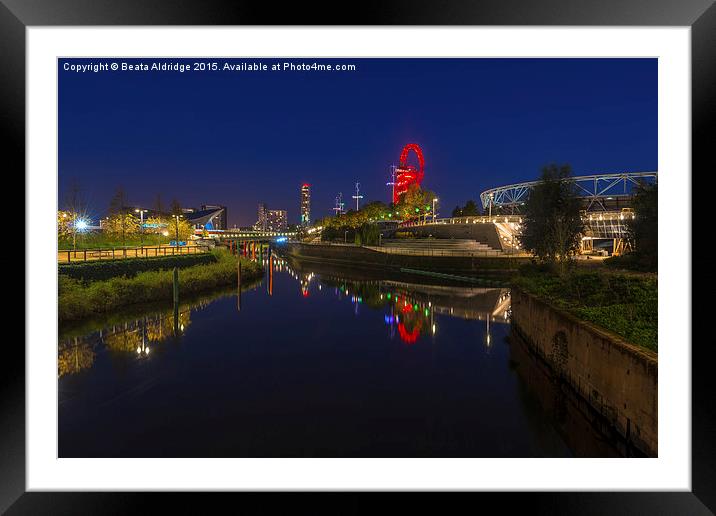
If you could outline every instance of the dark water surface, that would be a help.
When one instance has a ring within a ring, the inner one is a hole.
[[[195,300],[182,307],[176,322],[171,307],[123,314],[62,333],[59,348],[59,455],[65,457],[515,457],[616,456],[618,452],[595,431],[589,420],[520,341],[510,337],[510,289],[449,285],[405,277],[369,277],[275,259],[264,280],[237,296],[234,290]]]

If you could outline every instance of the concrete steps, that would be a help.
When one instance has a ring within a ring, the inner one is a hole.
[[[469,251],[471,252],[496,250],[494,248],[484,243],[470,239],[444,239],[422,238],[410,238],[406,239],[386,239],[382,240],[382,246],[387,247],[409,249],[422,249],[456,251]]]

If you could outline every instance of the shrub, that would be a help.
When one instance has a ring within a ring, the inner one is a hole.
[[[211,253],[199,254],[140,258],[120,259],[105,261],[98,261],[78,262],[58,265],[59,274],[72,278],[88,281],[104,280],[115,277],[131,277],[141,272],[147,271],[172,269],[176,267],[181,269],[197,265],[215,263],[218,255]]]
[[[658,287],[656,278],[648,276],[638,276],[633,274],[596,272],[574,272],[564,275],[553,274],[544,266],[526,266],[521,269],[521,274],[513,280],[514,285],[541,298],[546,300],[561,309],[613,332],[630,342],[658,352]]]
[[[173,270],[152,270],[137,273],[133,276],[120,276],[94,281],[83,281],[60,273],[58,279],[58,321],[78,320],[92,315],[110,311],[120,307],[133,304],[172,299],[173,291]],[[183,268],[179,274],[179,286],[180,296],[193,294],[237,282],[237,258],[224,250],[212,252],[213,262]],[[242,275],[247,281],[261,276],[264,269],[257,263],[241,257]]]

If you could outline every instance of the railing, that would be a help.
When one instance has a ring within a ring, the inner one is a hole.
[[[108,248],[85,249],[77,250],[58,250],[58,263],[70,263],[74,261],[85,261],[144,258],[153,257],[178,255],[201,254],[209,251],[211,247],[202,245],[193,245],[191,246],[151,246]]]
[[[404,247],[364,246],[366,248],[379,252],[391,254],[421,256],[468,257],[497,257],[501,258],[508,257],[527,257],[532,256],[527,253],[511,249],[505,250],[463,250],[441,249],[428,248],[422,249],[408,248]]]
[[[416,227],[428,225],[443,224],[466,224],[489,223],[521,223],[522,219],[521,215],[494,215],[492,216],[468,216],[449,218],[440,218],[434,219],[428,218],[427,220],[403,222],[399,224],[398,229],[412,227]]]

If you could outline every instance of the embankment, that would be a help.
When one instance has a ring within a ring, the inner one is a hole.
[[[614,427],[616,431],[640,450],[650,456],[658,456],[658,355],[654,352],[629,343],[612,333],[577,318],[518,288],[513,288],[512,293],[512,328],[550,367],[555,374],[566,382]]]
[[[528,262],[529,258],[503,256],[498,257],[466,256],[431,256],[385,253],[355,245],[290,243],[282,247],[285,253],[300,260],[335,264],[367,269],[379,267],[396,271],[403,269],[425,270],[468,275],[499,275],[515,272],[521,264]]]
[[[173,273],[171,269],[140,272],[132,276],[120,276],[102,280],[84,281],[72,278],[62,274],[58,274],[58,319],[60,323],[74,321],[109,312],[122,307],[172,299],[173,293]],[[211,263],[196,265],[179,270],[179,296],[205,292],[237,283],[237,257],[226,251],[214,251],[215,261]],[[250,281],[262,276],[263,268],[257,263],[241,257],[242,281]]]

